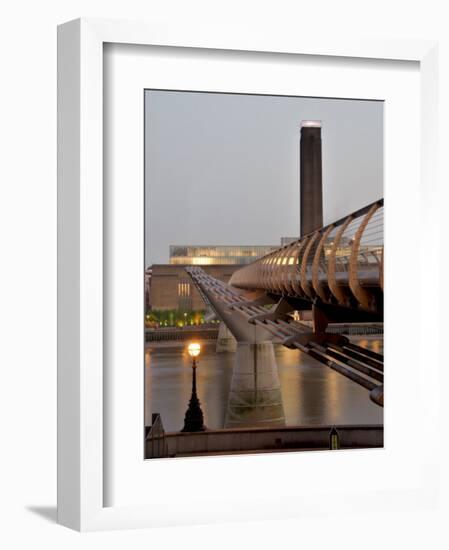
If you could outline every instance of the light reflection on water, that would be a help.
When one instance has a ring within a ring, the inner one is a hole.
[[[287,425],[303,425],[383,423],[383,409],[371,402],[367,390],[298,350],[291,350],[276,344],[275,352]],[[166,431],[177,431],[182,428],[185,414],[191,391],[191,360],[184,348],[179,347],[146,349],[145,355],[146,375],[146,425],[151,424],[151,413],[160,413]],[[234,361],[234,353],[215,354],[215,342],[203,345],[197,368],[197,387],[207,427],[213,429],[223,428]],[[365,346],[379,353],[383,353],[383,343],[381,338],[362,338],[352,339],[357,345]]]

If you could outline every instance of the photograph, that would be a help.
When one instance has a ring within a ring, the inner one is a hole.
[[[384,447],[383,294],[384,248],[383,101],[191,91],[145,89],[144,94],[144,193],[145,197],[143,299],[144,446],[146,459],[285,452],[328,451]]]

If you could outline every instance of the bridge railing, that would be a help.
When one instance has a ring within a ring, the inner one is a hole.
[[[378,309],[383,289],[383,198],[341,219],[272,252],[250,264],[234,272],[229,283],[238,288],[251,290],[262,289],[275,294],[300,297],[310,301],[319,296],[324,302],[338,303],[343,306],[357,306],[370,311]]]
[[[178,328],[168,329],[145,329],[145,342],[181,341],[197,339],[202,340],[217,340],[219,328],[215,326],[212,328],[184,329]]]

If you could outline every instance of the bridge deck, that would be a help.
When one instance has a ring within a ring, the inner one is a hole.
[[[310,328],[288,315],[273,319],[267,318],[261,319],[256,317],[269,313],[270,309],[265,306],[249,302],[241,290],[236,289],[206,274],[200,267],[190,267],[185,269],[206,298],[211,295],[225,306],[228,311],[237,313],[244,317],[249,322],[262,327],[270,333],[278,341],[284,345],[298,349],[369,390],[373,390],[383,383],[383,359],[381,355],[352,344],[337,345],[325,339],[319,343],[314,342],[302,343],[300,337],[311,333]]]

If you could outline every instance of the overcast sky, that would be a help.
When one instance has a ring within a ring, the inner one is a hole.
[[[147,91],[145,96],[146,178],[146,265],[168,262],[169,244],[245,244],[279,244],[281,236],[299,236],[299,153],[300,121],[309,119],[322,121],[324,224],[329,223],[383,196],[383,106],[382,102],[307,98],[159,91]]]

